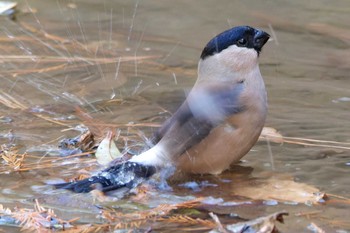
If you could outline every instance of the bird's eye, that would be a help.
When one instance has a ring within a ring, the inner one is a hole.
[[[244,38],[242,38],[237,41],[237,45],[242,46],[246,46],[247,44],[247,40]]]

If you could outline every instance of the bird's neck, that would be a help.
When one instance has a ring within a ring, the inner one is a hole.
[[[251,61],[250,66],[241,66],[238,64],[234,64],[234,62],[223,62],[221,57],[217,57],[213,56],[204,60],[200,60],[198,67],[198,82],[206,81],[204,82],[213,81],[232,82],[236,82],[243,78],[253,76],[257,73],[261,74],[260,73],[258,64],[257,60]]]

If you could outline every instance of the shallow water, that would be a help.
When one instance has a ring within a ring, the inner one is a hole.
[[[338,1],[334,3],[315,1],[167,1],[156,2],[144,1],[76,1],[70,4],[64,1],[52,1],[20,2],[16,22],[1,17],[1,84],[0,88],[1,94],[7,93],[25,105],[23,108],[0,105],[0,144],[8,143],[12,140],[21,150],[42,156],[56,149],[60,138],[78,135],[76,131],[61,131],[82,122],[76,117],[75,106],[82,106],[98,122],[120,125],[121,135],[134,137],[136,141],[143,142],[136,134],[141,131],[148,136],[154,131],[154,127],[125,127],[125,123],[160,123],[179,105],[195,81],[197,61],[203,45],[216,34],[234,25],[250,25],[264,29],[275,37],[265,47],[260,58],[260,67],[268,89],[269,113],[266,125],[275,128],[285,136],[307,138],[350,143],[350,85],[349,81],[350,61],[350,7],[347,1]],[[288,174],[296,180],[316,187],[324,192],[349,198],[349,174],[350,150],[271,143],[270,152],[266,142],[259,142],[245,158],[242,166],[252,170],[248,176],[259,177],[261,173],[268,171]],[[10,207],[19,204],[30,205],[30,199],[52,191],[42,183],[53,178],[74,176],[74,171],[57,169],[6,174],[0,174],[0,203]],[[350,230],[350,222],[346,216],[350,209],[348,204],[328,204],[321,206],[291,205],[265,206],[260,215],[283,209],[292,213],[320,210],[322,214],[314,219],[290,217],[283,228],[284,232],[311,232],[305,227],[313,221],[330,232],[342,229]],[[208,187],[195,195],[191,190],[177,191],[176,185],[173,195],[179,197],[189,195],[223,197],[227,202],[231,198],[228,191],[233,187],[223,186],[219,189]],[[86,221],[95,221],[95,212],[82,207]],[[38,114],[54,119],[59,119],[63,126],[41,119]],[[322,217],[339,220],[341,224],[332,224],[328,221],[322,221]],[[125,146],[124,140],[119,140],[118,146]],[[62,203],[62,201],[46,201],[50,203]],[[72,211],[68,206],[63,211]]]

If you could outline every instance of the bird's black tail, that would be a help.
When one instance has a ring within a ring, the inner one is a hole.
[[[89,192],[94,189],[98,189],[103,192],[106,192],[124,187],[132,188],[135,187],[147,178],[151,176],[156,172],[156,168],[152,166],[145,166],[137,163],[129,162],[125,162],[125,163],[114,165],[100,172],[96,175],[86,179],[74,182],[55,184],[54,187],[58,189],[65,189],[70,190],[77,193],[82,193]]]

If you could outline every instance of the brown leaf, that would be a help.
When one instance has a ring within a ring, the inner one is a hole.
[[[289,215],[288,214],[288,213],[284,211],[280,211],[282,212],[277,212],[267,216],[244,222],[236,223],[237,224],[227,225],[226,227],[229,232],[246,232],[267,233],[278,232],[276,226],[275,226],[277,221],[283,223],[283,216]]]
[[[261,178],[248,181],[244,181],[248,183],[246,184],[236,185],[234,188],[233,193],[241,196],[248,197],[255,200],[274,200],[287,202],[308,203],[316,203],[321,201],[325,198],[325,194],[320,192],[317,188],[303,183],[298,183],[294,181],[292,177],[280,174],[275,174],[266,178]]]

